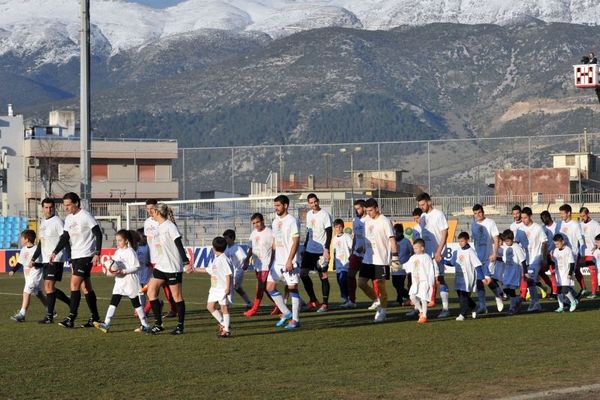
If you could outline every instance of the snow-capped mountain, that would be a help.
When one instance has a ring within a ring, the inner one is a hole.
[[[183,33],[207,29],[215,29],[239,32],[258,31],[276,38],[304,30],[325,27],[346,27],[373,30],[386,30],[402,25],[420,25],[435,22],[448,22],[470,24],[488,23],[503,24],[525,16],[537,18],[549,22],[596,24],[600,23],[600,3],[593,0],[188,0],[166,9],[156,9],[122,0],[92,0],[91,5],[91,19],[93,27],[92,48],[95,55],[108,56]],[[0,0],[0,55],[12,52],[17,56],[36,55],[36,63],[64,63],[78,54],[78,41],[80,0]]]

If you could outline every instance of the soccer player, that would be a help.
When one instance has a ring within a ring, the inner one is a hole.
[[[231,336],[229,307],[232,303],[233,266],[230,258],[224,254],[227,247],[227,242],[225,238],[221,237],[215,237],[212,242],[213,252],[215,256],[211,263],[207,266],[206,270],[211,276],[211,285],[207,301],[207,309],[217,321],[219,330],[217,335],[221,338],[227,338]],[[217,303],[220,309],[216,309]]]
[[[559,307],[554,311],[561,314],[564,310],[565,298],[569,300],[570,304],[569,311],[572,312],[576,309],[578,302],[575,297],[576,294],[573,288],[574,284],[573,278],[575,267],[575,259],[572,251],[565,243],[564,237],[560,234],[556,234],[553,239],[555,247],[553,251],[552,256],[555,261],[556,267],[556,277],[558,286],[560,289],[558,299]]]
[[[164,330],[162,323],[161,305],[158,296],[160,288],[168,283],[176,305],[178,322],[176,328],[171,331],[171,335],[179,335],[184,333],[185,303],[182,292],[182,282],[184,265],[187,273],[193,271],[182,243],[181,236],[177,228],[172,209],[163,203],[159,203],[152,217],[158,222],[159,226],[152,240],[152,244],[156,252],[156,263],[153,270],[153,276],[149,283],[147,293],[155,319],[155,324],[152,328],[152,333],[156,334]]]
[[[499,232],[496,223],[491,219],[486,217],[484,209],[481,204],[475,204],[472,209],[474,218],[472,225],[472,234],[477,256],[481,262],[476,271],[477,277],[478,313],[483,314],[487,313],[487,309],[485,295],[485,284],[489,287],[494,294],[498,311],[502,312],[504,306],[503,303],[502,291],[496,282],[492,278],[491,264],[493,265],[496,261],[499,245]]]
[[[243,248],[239,245],[235,243],[236,235],[234,230],[228,229],[222,235],[225,239],[227,243],[227,247],[225,253],[230,259],[234,268],[233,279],[234,290],[242,297],[246,304],[246,311],[250,310],[252,306],[252,303],[249,297],[243,289],[243,281],[245,268],[245,263],[247,255]]]
[[[359,286],[372,301],[379,299],[379,304],[374,318],[374,322],[383,322],[386,318],[387,297],[386,282],[390,277],[390,266],[396,270],[400,268],[397,245],[392,225],[389,219],[380,212],[378,204],[375,199],[371,198],[365,202],[366,211],[369,217],[365,222],[365,252],[359,274]],[[368,280],[373,280],[373,285],[378,287],[379,295],[377,296],[373,289],[368,284]]]
[[[510,304],[508,314],[513,315],[519,312],[521,300],[516,294],[516,289],[520,287],[523,271],[527,269],[526,259],[526,255],[524,250],[520,244],[514,241],[514,233],[510,228],[501,233],[504,241],[502,248],[502,261],[504,264],[504,269],[502,279],[504,291],[509,298]]]
[[[263,214],[256,213],[251,216],[251,222],[254,228],[250,236],[248,245],[249,249],[244,264],[247,269],[251,259],[252,259],[257,281],[256,292],[256,296],[251,309],[243,313],[248,317],[255,315],[258,311],[261,302],[266,289],[267,278],[273,261],[273,247],[274,237],[271,229],[265,226]]]
[[[39,298],[43,305],[46,307],[47,303],[42,291],[42,283],[43,273],[42,264],[35,261],[39,261],[33,258],[36,252],[37,246],[35,245],[36,235],[33,230],[24,230],[20,236],[20,240],[22,247],[19,253],[19,257],[16,266],[12,267],[9,276],[13,276],[18,268],[23,268],[25,283],[23,291],[21,308],[19,312],[11,316],[11,319],[17,322],[24,322],[32,294]]]
[[[545,276],[546,272],[549,271],[550,273],[550,285],[552,289],[552,293],[551,297],[556,298],[558,294],[558,290],[556,281],[555,270],[555,266],[554,261],[552,257],[552,253],[554,249],[554,243],[553,239],[554,235],[560,231],[560,226],[561,220],[556,223],[554,222],[550,214],[546,209],[540,213],[540,219],[542,222],[542,227],[547,237],[548,249],[548,258],[547,267],[546,271],[541,271],[541,277]]]
[[[471,298],[471,293],[476,287],[476,272],[477,268],[481,268],[482,263],[478,257],[476,252],[470,247],[469,242],[470,237],[467,232],[461,232],[458,236],[458,240],[460,248],[453,251],[451,260],[445,264],[455,266],[455,288],[459,299],[460,307],[460,311],[459,315],[455,320],[464,322],[466,314],[470,311],[473,319],[477,317],[475,302]]]
[[[593,251],[595,248],[595,237],[600,234],[600,225],[596,220],[591,219],[589,209],[586,207],[581,207],[579,212],[580,214],[580,225],[583,233],[585,244],[584,261],[590,272],[591,284],[591,293],[588,298],[592,299],[597,297],[598,283],[598,272],[593,255]]]
[[[525,278],[527,282],[529,292],[531,297],[531,301],[527,311],[532,312],[541,311],[540,296],[537,286],[540,271],[545,269],[547,261],[547,237],[542,228],[539,224],[534,222],[532,218],[532,210],[528,207],[524,207],[521,212],[521,217],[522,223],[518,230],[523,232],[526,239],[526,253],[528,266],[525,274]]]
[[[421,238],[421,232],[420,219],[423,212],[420,207],[416,207],[412,212],[412,217],[416,224],[413,227],[412,239],[413,241],[419,238]]]
[[[145,206],[148,216],[144,223],[144,233],[146,236],[150,252],[150,261],[153,268],[157,261],[158,257],[156,253],[156,244],[154,241],[158,234],[158,224],[154,218],[158,202],[156,199],[148,199]],[[165,284],[163,290],[165,297],[169,303],[170,307],[170,311],[164,316],[165,318],[176,317],[176,306],[169,285]],[[150,303],[148,303],[145,308],[145,312],[149,314],[150,308]]]
[[[137,231],[137,246],[136,253],[140,266],[140,267],[137,273],[140,283],[141,289],[138,296],[141,304],[145,309],[147,303],[144,287],[147,291],[147,285],[152,275],[152,268],[150,262],[150,252],[146,237],[143,228],[139,228]]]
[[[356,276],[361,266],[365,248],[364,237],[364,225],[365,221],[368,217],[365,211],[365,200],[359,199],[354,202],[353,206],[355,213],[352,223],[353,234],[352,253],[349,260],[348,279],[348,295],[351,302],[356,304],[356,295],[357,283]]]
[[[103,323],[97,322],[93,323],[95,327],[106,334],[110,329],[111,323],[122,297],[128,297],[142,325],[136,329],[135,332],[141,332],[150,333],[151,329],[147,322],[145,314],[139,298],[139,292],[141,288],[138,272],[140,268],[140,264],[136,253],[137,241],[137,232],[122,229],[117,232],[115,236],[117,248],[113,256],[111,257],[110,264],[115,264],[119,267],[115,274],[115,282],[113,288],[111,300]]]
[[[311,210],[307,212],[306,219],[306,226],[307,232],[301,264],[301,278],[306,291],[309,297],[308,309],[317,309],[317,312],[324,312],[328,311],[328,302],[330,287],[327,271],[330,257],[329,251],[332,235],[331,217],[328,212],[320,208],[318,197],[314,193],[310,193],[307,197],[308,204]],[[323,297],[323,301],[320,307],[317,300],[309,273],[312,270],[317,271],[321,281]],[[322,256],[322,262],[319,261]]]
[[[442,310],[437,318],[449,317],[449,298],[448,287],[445,281],[444,275],[444,266],[442,263],[442,254],[445,248],[448,234],[448,224],[443,212],[437,209],[433,208],[431,198],[428,193],[423,192],[415,197],[419,207],[423,212],[419,221],[422,237],[425,243],[425,252],[432,257],[436,271],[436,277],[437,283],[432,292],[432,298],[430,302],[430,306],[435,305],[435,293],[438,286],[442,303]]]
[[[419,314],[418,324],[424,324],[428,322],[427,316],[428,302],[431,297],[433,288],[435,285],[435,271],[434,260],[425,251],[426,242],[422,239],[416,239],[413,243],[413,247],[414,253],[403,267],[412,277],[412,283],[409,292],[410,297],[414,304],[415,308]]]
[[[299,226],[298,221],[295,217],[288,213],[289,199],[286,195],[279,195],[274,200],[274,207],[276,215],[272,223],[272,229],[274,238],[273,249],[275,253],[273,266],[270,270],[267,280],[267,290],[273,301],[282,313],[282,315],[276,326],[283,327],[288,330],[295,329],[300,327],[299,317],[300,305],[300,297],[298,292],[299,274],[298,267],[296,262],[299,245]],[[282,295],[277,289],[277,282],[284,281],[288,288],[292,301],[292,311],[285,305]]]
[[[335,237],[333,239],[334,259],[334,263],[338,285],[340,289],[340,294],[343,301],[339,308],[355,308],[356,304],[350,301],[348,294],[348,266],[352,248],[352,237],[348,234],[344,232],[344,221],[340,219],[336,219],[333,224]]]
[[[581,288],[580,296],[584,296],[590,293],[587,290],[585,280],[580,270],[580,265],[583,260],[585,252],[585,241],[580,224],[576,221],[572,220],[572,207],[568,204],[564,204],[559,207],[560,217],[562,221],[559,233],[561,233],[565,239],[566,245],[570,247],[573,253],[575,260],[575,276]]]
[[[70,192],[63,195],[63,207],[67,215],[64,224],[64,229],[56,246],[50,255],[49,262],[54,263],[61,251],[70,243],[72,273],[70,283],[71,294],[70,299],[70,312],[67,318],[60,322],[59,325],[66,328],[73,328],[81,299],[81,289],[83,288],[86,301],[92,315],[82,327],[94,327],[93,323],[100,320],[98,311],[96,294],[93,289],[91,279],[91,270],[93,266],[98,264],[100,252],[102,248],[102,232],[95,218],[88,211],[81,209],[81,200],[76,193]]]
[[[413,253],[413,247],[409,240],[404,237],[404,228],[403,224],[398,223],[393,226],[395,234],[395,239],[397,244],[399,260],[401,265],[407,262]],[[397,293],[397,299],[398,305],[403,305],[404,301],[409,301],[410,297],[408,291],[405,287],[406,273],[405,269],[401,268],[396,271],[391,271],[392,283]]]
[[[513,221],[510,226],[510,230],[512,231],[514,235],[516,240],[518,241],[517,232],[519,228],[522,224],[521,217],[521,210],[522,212],[521,206],[517,205],[512,206],[511,214],[512,212]]]
[[[46,198],[41,201],[43,218],[40,224],[39,231],[40,236],[39,241],[34,259],[38,259],[40,255],[43,266],[44,289],[47,299],[47,312],[44,318],[38,323],[45,324],[49,324],[53,323],[53,317],[55,313],[55,306],[57,298],[70,307],[70,299],[62,290],[56,287],[56,282],[62,281],[64,256],[63,255],[64,251],[57,254],[53,263],[49,262],[52,252],[58,243],[64,230],[64,224],[61,218],[55,214],[55,205],[52,199]]]

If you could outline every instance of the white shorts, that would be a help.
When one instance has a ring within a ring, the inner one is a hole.
[[[285,272],[285,266],[275,264],[270,270],[267,282],[276,282],[284,281],[288,286],[293,285],[299,285],[299,269],[296,264],[291,272]]]
[[[210,289],[209,292],[207,303],[217,303],[220,305],[228,305],[232,304],[231,297],[231,295],[225,295],[224,291],[220,290]]]
[[[241,287],[243,283],[244,276],[244,272],[246,272],[242,269],[234,269],[233,280],[233,285],[234,289],[237,289]]]
[[[42,291],[43,285],[43,268],[24,268],[25,282],[23,292],[26,293],[36,295]]]

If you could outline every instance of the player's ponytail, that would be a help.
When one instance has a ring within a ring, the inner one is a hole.
[[[169,206],[164,203],[161,203],[157,205],[157,211],[164,219],[168,219],[169,220],[174,224],[176,225],[176,223],[173,211]]]
[[[138,244],[137,236],[138,238],[138,236],[136,231],[132,231],[124,229],[120,229],[116,234],[126,240],[128,244],[128,246],[135,250],[137,250]]]

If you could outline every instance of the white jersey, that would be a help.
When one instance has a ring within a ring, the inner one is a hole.
[[[30,247],[24,246],[26,247],[21,248],[17,262],[23,266],[23,269],[25,281],[23,292],[30,294],[36,294],[43,291],[43,268],[28,268],[29,263],[31,262],[34,254],[37,249],[37,245],[34,245]]]
[[[154,243],[155,238],[158,236],[158,231],[159,223],[155,220],[150,217],[145,220],[144,225],[144,235],[146,236],[148,245],[150,250],[150,262],[154,264],[157,262],[157,257],[155,248]]]
[[[175,224],[171,220],[166,220],[160,224],[156,233],[156,236],[153,240],[153,246],[157,256],[155,268],[165,273],[176,273],[183,272],[183,262],[174,241],[181,236]]]
[[[114,262],[120,265],[124,274],[123,276],[115,275],[115,282],[112,293],[117,295],[126,296],[130,298],[134,298],[138,296],[141,285],[137,274],[140,268],[140,264],[136,253],[130,246],[125,248],[117,248],[112,258]]]
[[[226,289],[229,288],[228,299],[230,303],[232,302],[233,272],[233,266],[230,259],[223,253],[222,253],[211,261],[205,270],[211,275],[211,286],[209,292],[209,298],[223,298],[225,295]],[[227,279],[228,275],[230,279],[229,287],[227,284]]]
[[[76,259],[94,256],[96,251],[100,251],[102,249],[96,249],[96,243],[94,234],[92,232],[92,228],[98,225],[98,224],[94,217],[88,212],[85,210],[81,209],[75,214],[68,214],[64,223],[64,230],[68,232],[70,237],[71,253],[71,258]]]
[[[49,263],[50,256],[56,247],[64,230],[64,223],[56,214],[50,218],[42,220],[39,229],[39,238],[41,242],[41,263]],[[63,250],[55,256],[54,262],[59,263],[63,262]]]
[[[349,258],[351,254],[352,243],[352,239],[350,235],[344,232],[341,236],[336,236],[333,238],[334,258],[335,268],[337,272],[348,271]]]
[[[353,233],[354,237],[354,250],[353,254],[362,258],[364,254],[365,250],[365,221],[369,218],[365,213],[362,217],[354,217],[352,224]]]
[[[435,253],[442,240],[442,231],[447,230],[448,228],[448,224],[445,216],[442,211],[436,209],[432,209],[427,213],[423,213],[420,218],[419,223],[421,230],[421,236],[425,243],[425,251],[429,256],[433,256]]]
[[[293,246],[293,239],[299,236],[299,231],[298,222],[296,218],[290,214],[288,214],[282,218],[278,216],[275,217],[272,224],[272,230],[274,238],[275,254],[275,264],[279,266],[285,266]],[[293,254],[292,263],[296,263],[297,254]]]
[[[499,231],[494,220],[485,217],[482,221],[473,220],[472,231],[472,239],[473,239],[477,256],[482,263],[485,263],[489,261],[489,257],[493,252],[494,241],[499,235]]]
[[[272,257],[274,237],[271,228],[266,227],[261,231],[254,229],[250,236],[248,246],[252,250],[254,271],[267,271],[269,270]]]
[[[600,249],[596,249],[595,251],[594,249],[592,256],[593,258],[597,268],[600,268]]]
[[[510,226],[510,229],[513,233],[516,239],[517,232],[519,229],[519,228],[523,226],[523,225],[522,221],[513,221]]]
[[[414,295],[422,299],[431,299],[431,293],[435,279],[435,272],[432,257],[426,254],[413,254],[410,258],[403,266],[406,272],[412,274],[412,283],[409,291],[409,295]]]
[[[149,252],[150,252],[149,246],[147,245],[140,245],[136,251],[136,252],[140,266],[140,268],[138,271],[138,277],[141,285],[148,283],[151,277],[150,258]]]
[[[600,234],[600,223],[594,220],[591,220],[586,223],[580,221],[580,224],[583,234],[585,242],[585,256],[592,256],[593,250],[596,246],[595,245],[595,237]]]
[[[20,264],[25,268],[27,268],[29,264],[32,260],[34,254],[37,249],[37,245],[33,245],[30,247],[26,246],[22,247],[19,253],[18,260],[17,262]]]
[[[560,232],[565,239],[566,243],[572,250],[575,258],[579,255],[581,246],[583,246],[585,242],[579,223],[573,220],[566,221],[568,222],[563,221],[560,228]]]
[[[547,237],[543,230],[542,226],[539,224],[534,222],[528,226],[524,224],[520,224],[519,230],[523,232],[527,239],[527,258],[528,264],[530,264],[537,260],[538,262],[541,260],[543,244],[547,242]]]
[[[247,254],[241,246],[237,244],[232,245],[227,247],[224,252],[230,259],[234,269],[234,271],[242,270]]]
[[[369,219],[365,221],[365,246],[366,250],[363,259],[363,264],[384,265],[389,265],[391,260],[390,238],[395,241],[394,231],[390,220],[381,213],[376,219],[369,218]]]
[[[575,259],[572,250],[568,246],[564,246],[562,250],[557,248],[553,250],[552,256],[556,264],[555,273],[558,286],[574,286],[574,281],[569,275],[570,265],[575,263]]]
[[[308,237],[305,250],[310,253],[317,254],[322,254],[324,250],[327,238],[326,229],[331,227],[331,216],[324,210],[322,209],[317,212],[309,211],[306,216],[306,226]]]

